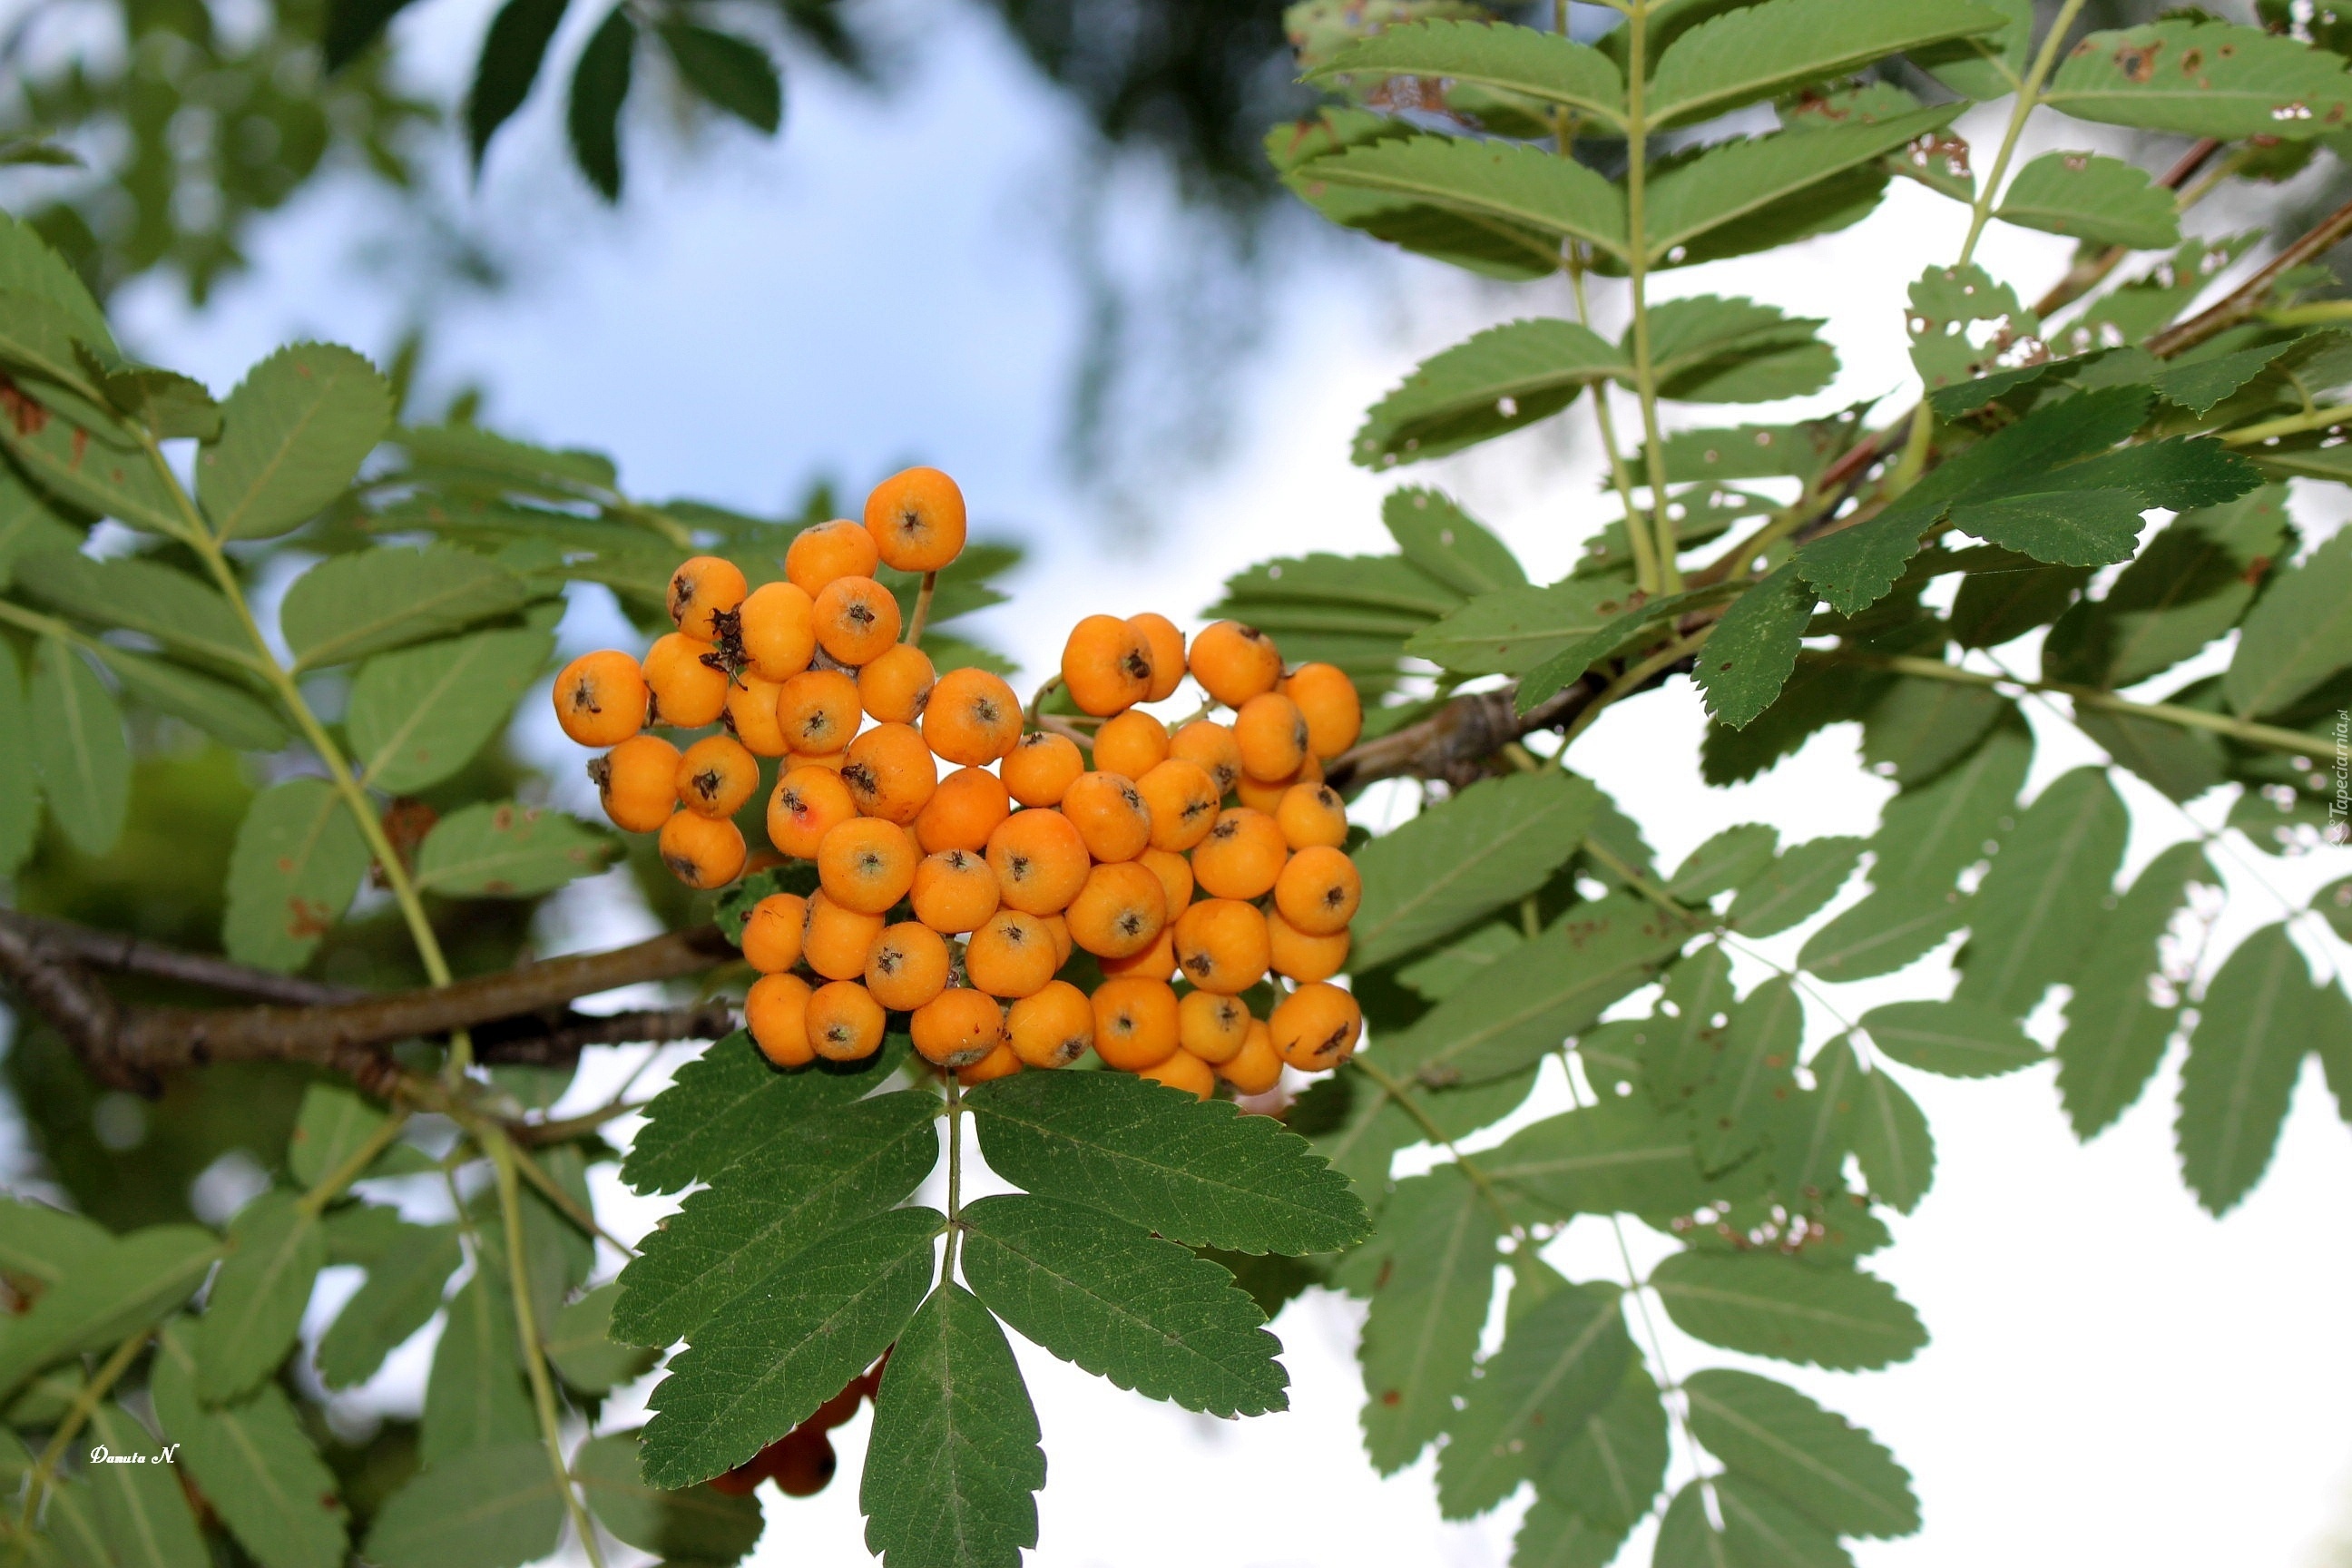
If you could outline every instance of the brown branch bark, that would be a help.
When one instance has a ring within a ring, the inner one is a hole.
[[[2280,252],[2268,265],[2203,312],[2153,336],[2145,346],[2159,360],[2179,353],[2244,321],[2260,310],[2271,288],[2282,275],[2324,253],[2352,232],[2352,202],[2347,202]]]
[[[1538,731],[1559,728],[1571,722],[1598,698],[1606,683],[1590,673],[1523,717],[1515,712],[1516,686],[1456,697],[1429,717],[1351,749],[1328,764],[1325,782],[1343,793],[1389,777],[1410,776],[1443,781],[1458,789],[1485,773],[1488,761],[1508,742]]]
[[[122,933],[96,930],[68,921],[0,910],[0,922],[36,938],[45,949],[68,954],[92,967],[169,980],[260,1000],[296,1005],[331,1005],[359,1000],[369,994],[362,990],[273,973],[213,955],[189,952]]]

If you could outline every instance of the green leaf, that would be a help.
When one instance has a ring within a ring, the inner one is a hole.
[[[113,1455],[138,1456],[144,1463],[93,1465],[86,1473],[94,1513],[107,1550],[103,1561],[108,1568],[208,1568],[212,1559],[201,1538],[186,1495],[152,1434],[117,1402],[106,1401],[91,1412],[84,1437]]]
[[[85,1217],[31,1200],[0,1199],[0,1275],[6,1276],[24,1310],[28,1310],[47,1290],[64,1283],[68,1275],[103,1257],[115,1244],[112,1236]]]
[[[77,339],[109,356],[117,352],[102,310],[75,271],[30,224],[11,216],[0,215],[0,287],[44,300],[66,313]]]
[[[29,557],[54,552],[79,552],[85,537],[85,528],[69,519],[29,484],[15,465],[0,461],[0,588],[8,585],[15,576],[16,563]]]
[[[1603,1568],[1615,1558],[1623,1544],[1624,1533],[1597,1525],[1585,1517],[1539,1495],[1524,1516],[1515,1539],[1509,1568]]]
[[[572,1457],[572,1472],[597,1521],[618,1540],[671,1563],[705,1568],[734,1563],[751,1552],[761,1535],[764,1523],[761,1503],[753,1495],[725,1495],[706,1485],[677,1491],[663,1491],[645,1484],[640,1472],[637,1433],[630,1431],[596,1437],[582,1445]]]
[[[2142,526],[2143,500],[2134,492],[2117,487],[1998,497],[1955,505],[1949,513],[1952,525],[1969,533],[2042,561],[2081,566],[2095,566],[2131,558]]]
[[[645,1373],[659,1358],[656,1350],[625,1344],[610,1337],[610,1322],[620,1286],[608,1282],[561,1309],[553,1317],[544,1348],[549,1360],[567,1385],[583,1394],[602,1394]]]
[[[688,1197],[680,1212],[644,1239],[640,1255],[623,1271],[613,1331],[624,1342],[659,1347],[693,1335],[705,1324],[768,1289],[803,1250],[845,1225],[884,1211],[908,1195],[937,1163],[939,1099],[929,1093],[896,1092],[830,1109],[769,1131],[710,1186]]]
[[[1803,632],[1818,600],[1813,588],[1785,564],[1733,601],[1697,656],[1696,675],[1715,721],[1740,730],[1759,717],[1780,693],[1795,668]]]
[[[304,1209],[296,1194],[281,1189],[265,1193],[239,1212],[228,1226],[228,1253],[213,1282],[194,1342],[200,1364],[199,1389],[205,1402],[217,1405],[246,1394],[275,1369],[295,1341],[318,1271],[325,1263],[324,1242],[316,1215]]]
[[[1996,647],[2058,619],[2074,602],[2093,574],[2087,568],[2021,565],[2016,568],[1968,574],[1963,580],[1948,616],[1953,640],[1967,647]]]
[[[1907,328],[1912,339],[1911,357],[1930,393],[1967,387],[1964,405],[1946,416],[1953,418],[1990,399],[1972,384],[1990,373],[2000,373],[2013,345],[2036,341],[2042,327],[2036,315],[2022,305],[2009,284],[1996,281],[1979,266],[1932,267],[1909,287]]]
[[[1648,310],[1654,376],[1661,395],[1685,401],[1714,403],[1765,402],[1817,392],[1833,377],[1838,363],[1834,350],[1815,336],[1821,320],[1788,317],[1777,308],[1747,300],[1702,295],[1653,304]],[[1630,328],[1620,352],[1630,361],[1633,350]]]
[[[33,850],[41,819],[40,780],[28,745],[0,746],[0,877],[12,877]],[[23,678],[13,646],[0,640],[0,735],[29,736],[31,721]]]
[[[2053,152],[2035,158],[2016,173],[1993,216],[2020,226],[2071,237],[2095,245],[2145,249],[2172,247],[2180,240],[2173,195],[2136,166],[2118,159],[2081,152]]]
[[[205,1498],[262,1568],[341,1568],[349,1554],[348,1515],[335,1475],[320,1458],[283,1388],[266,1382],[242,1400],[209,1410],[197,1396],[197,1365],[190,1326],[175,1321],[162,1335],[150,1386],[152,1400],[167,1436],[184,1446],[183,1458]]]
[[[1919,1510],[1907,1475],[1886,1449],[1864,1432],[1796,1391],[1770,1379],[1727,1369],[1706,1369],[1685,1380],[1693,1432],[1735,1474],[1759,1483],[1834,1533],[1875,1537],[1903,1537],[1919,1530]]]
[[[222,405],[222,435],[201,450],[196,462],[196,496],[217,537],[225,540],[275,537],[309,520],[341,494],[391,425],[394,410],[390,387],[366,358],[341,346],[305,342],[284,347],[255,365]]]
[[[480,52],[466,107],[472,164],[478,175],[489,142],[500,126],[520,108],[529,93],[549,46],[566,9],[567,0],[506,0],[492,20]]]
[[[1536,1205],[1546,1215],[1562,1220],[1577,1215],[1628,1212],[1662,1215],[1694,1210],[1717,1196],[1694,1160],[1687,1123],[1679,1118],[1662,1118],[1642,1096],[1622,1096],[1546,1118],[1519,1130],[1498,1148],[1477,1156],[1479,1167],[1498,1186]]]
[[[475,1274],[449,1300],[446,1321],[434,1354],[420,1424],[418,1451],[425,1467],[465,1468],[481,1455],[537,1436],[536,1419],[523,1381],[514,1306],[500,1263],[478,1252]]]
[[[1668,1417],[1655,1384],[1636,1355],[1607,1404],[1577,1424],[1573,1435],[1535,1477],[1538,1506],[1566,1507],[1606,1531],[1627,1531],[1646,1514],[1663,1484],[1669,1456]]]
[[[1731,1011],[1713,1063],[1689,1100],[1693,1142],[1702,1170],[1726,1171],[1755,1150],[1783,1107],[1798,1101],[1794,1073],[1802,1039],[1804,1019],[1802,1005],[1790,976],[1776,976],[1759,985]]]
[[[1873,1196],[1906,1214],[1913,1211],[1932,1183],[1934,1162],[1933,1143],[1924,1114],[1891,1074],[1882,1069],[1864,1074],[1853,1086],[1857,1108],[1851,1128],[1854,1150]]]
[[[2015,713],[2014,702],[1988,687],[1906,676],[1894,679],[1864,714],[1864,757],[1874,771],[1907,788],[1934,779],[1974,749],[1995,725]]]
[[[1524,716],[1598,664],[1671,629],[1667,623],[1684,612],[1737,596],[1737,584],[1723,584],[1644,600],[1638,595],[1633,596],[1633,608],[1568,645],[1521,677],[1514,700],[1516,711]]]
[[[1523,674],[1609,626],[1629,607],[1624,585],[1606,580],[1571,578],[1548,586],[1515,586],[1479,595],[1410,636],[1403,651],[1462,674]]]
[[[2223,690],[2233,712],[2251,717],[2276,713],[2352,661],[2352,533],[2339,531],[2317,546],[2301,564],[2274,577],[2246,616],[2232,659],[2224,677]]]
[[[1903,146],[1923,132],[1939,130],[1957,113],[1949,105],[1872,124],[1851,124],[1826,130],[1778,133],[1717,143],[1654,174],[1649,186],[1644,238],[1653,262],[1675,263],[1700,258],[1675,255],[1677,248],[1696,251],[1704,237],[1744,218],[1769,216],[1766,210]]]
[[[415,880],[418,889],[449,897],[530,898],[603,870],[621,851],[616,840],[562,813],[509,801],[477,803],[445,816],[426,837],[418,857]]]
[[[157,1226],[131,1232],[81,1258],[54,1287],[38,1293],[28,1310],[13,1318],[0,1342],[0,1394],[13,1392],[27,1376],[58,1360],[81,1352],[111,1350],[124,1338],[153,1325],[187,1300],[220,1258],[220,1245],[210,1232],[188,1226]]]
[[[223,936],[226,952],[236,960],[286,973],[299,970],[350,906],[371,861],[370,852],[344,802],[327,780],[301,776],[275,784],[253,798],[230,856]]]
[[[1568,407],[1587,383],[1612,374],[1630,374],[1630,365],[1619,350],[1580,323],[1549,319],[1517,321],[1489,329],[1422,363],[1399,387],[1370,408],[1354,440],[1352,458],[1360,466],[1384,468],[1443,456],[1535,423]]]
[[[1490,220],[1519,231],[1585,241],[1604,253],[1622,256],[1627,245],[1623,194],[1599,173],[1532,147],[1433,135],[1418,135],[1362,144],[1315,161],[1303,172],[1313,180],[1411,200],[1475,220]]]
[[[131,528],[173,536],[184,536],[189,524],[179,493],[154,458],[125,431],[67,406],[66,395],[44,389],[45,404],[30,391],[17,387],[12,417],[0,420],[0,446],[21,465],[26,477],[43,491],[69,505],[115,519]]]
[[[1618,1392],[1636,1357],[1615,1286],[1591,1284],[1557,1289],[1510,1325],[1505,1342],[1470,1384],[1446,1446],[1440,1451],[1437,1479],[1441,1511],[1448,1518],[1468,1518],[1502,1501],[1522,1480],[1540,1474]]]
[[[2185,17],[2123,30],[2090,34],[2074,47],[2043,89],[2042,101],[2075,118],[2225,141],[2257,136],[2300,139],[2338,131],[2352,110],[2352,80],[2347,80],[2341,57],[2257,28]]]
[[[668,1088],[651,1101],[621,1170],[622,1179],[637,1194],[673,1194],[696,1182],[715,1183],[729,1169],[755,1154],[769,1140],[786,1138],[793,1123],[856,1100],[895,1077],[905,1050],[887,1044],[866,1061],[852,1064],[818,1063],[792,1072],[778,1071],[758,1052],[747,1032],[738,1031],[720,1039],[678,1070]]]
[[[2004,20],[2000,13],[1963,0],[1927,0],[1894,8],[1862,0],[1771,0],[1770,4],[1723,11],[1676,37],[1659,59],[1646,96],[1646,113],[1657,127],[1698,121],[1799,88],[1848,74],[1887,56],[1997,29]]]
[[[266,752],[280,751],[288,742],[289,732],[273,708],[247,690],[170,662],[130,652],[101,641],[86,645],[87,650],[113,674],[126,696],[199,727],[234,749]]]
[[[1885,1005],[1862,1016],[1861,1024],[1879,1051],[1899,1063],[1948,1076],[1968,1078],[1995,1076],[2039,1062],[2047,1055],[2002,1009],[1966,1000],[1915,1001]]]
[[[554,649],[554,638],[547,633],[520,629],[482,632],[379,655],[362,666],[352,684],[346,717],[352,752],[365,784],[396,794],[411,793],[449,777],[499,732]]]
[[[1730,926],[1745,936],[1760,937],[1780,933],[1809,919],[1836,897],[1857,866],[1864,841],[1851,837],[1825,837],[1786,847],[1769,868],[1748,881],[1729,907],[1727,918]]]
[[[1243,1117],[1229,1102],[1201,1101],[1148,1080],[1117,1074],[1026,1073],[984,1084],[967,1097],[989,1168],[1032,1193],[1083,1204],[1139,1224],[1175,1242],[1239,1252],[1301,1254],[1334,1250],[1360,1240],[1369,1226],[1361,1205],[1342,1177],[1314,1155],[1305,1142],[1267,1117]]]
[[[1438,19],[1392,26],[1352,43],[1302,74],[1309,81],[1394,75],[1443,79],[1455,84],[1526,96],[1567,108],[1610,124],[1622,124],[1623,85],[1618,68],[1605,54],[1558,33],[1496,23]]]
[[[2069,979],[2099,931],[2129,828],[2129,813],[2101,769],[2084,766],[2051,782],[2008,835],[1973,900],[1972,935],[1963,956],[1957,999],[2014,1018],[2030,1014],[2049,986]]]
[[[254,662],[253,647],[234,608],[226,598],[195,577],[159,563],[132,557],[96,561],[70,548],[26,557],[16,564],[16,579],[37,597],[70,615],[100,625],[141,632],[186,650],[245,666]]]
[[[1498,1225],[1492,1209],[1456,1165],[1446,1163],[1422,1176],[1400,1183],[1381,1217],[1380,1228],[1360,1257],[1373,1266],[1370,1309],[1359,1351],[1368,1399],[1361,1415],[1368,1454],[1383,1475],[1410,1463],[1454,1418],[1454,1396],[1467,1381],[1493,1291]]]
[[[2143,869],[2128,892],[2102,913],[2098,931],[2071,980],[2073,992],[2066,1007],[2067,1026],[2056,1047],[2058,1091],[2077,1137],[2086,1141],[2111,1124],[2135,1101],[2153,1074],[2179,1024],[2179,1007],[2158,1001],[2151,987],[2164,976],[2159,943],[2185,900],[2190,881],[2219,885],[2200,846],[2185,842],[2163,851]]]
[[[782,110],[782,83],[773,62],[763,49],[736,36],[680,21],[659,24],[657,31],[683,81],[705,101],[763,132],[772,135],[781,124]]]
[[[642,1458],[646,1480],[660,1488],[688,1487],[740,1465],[809,1415],[878,1358],[908,1325],[931,1282],[934,1245],[946,1222],[935,1210],[916,1207],[893,1210],[856,1222],[800,1254],[755,1301],[747,1300],[703,1327],[689,1349],[675,1356],[650,1402],[657,1413],[646,1429]]]
[[[606,202],[617,201],[622,184],[619,118],[631,84],[636,30],[625,6],[615,5],[592,36],[575,65],[566,105],[566,130],[575,163]]]
[[[1017,1331],[1049,1352],[1124,1388],[1222,1417],[1286,1409],[1286,1373],[1274,1358],[1280,1348],[1254,1301],[1234,1287],[1231,1274],[1180,1247],[1089,1207],[1049,1198],[1007,1195],[984,1198],[966,1208],[961,1268],[979,1300]]]
[[[1939,945],[1969,919],[1968,902],[1956,895],[1928,887],[1901,885],[1882,889],[1852,906],[1809,937],[1799,954],[1799,967],[1824,980],[1842,983],[1888,973],[1902,969]]]
[[[1765,824],[1745,823],[1722,829],[1694,849],[1668,878],[1664,889],[1678,900],[1686,904],[1703,902],[1720,893],[1739,887],[1772,863],[1778,846],[1778,831]]]
[[[380,1568],[520,1568],[555,1551],[567,1510],[543,1445],[534,1436],[470,1452],[458,1463],[427,1468],[387,1499],[374,1518],[362,1549],[365,1559]]]
[[[1737,998],[1727,945],[1711,942],[1675,963],[1666,973],[1655,1011],[1646,1019],[1636,1020],[1630,1042],[1640,1063],[1639,1080],[1647,1090],[1647,1100],[1661,1113],[1685,1110],[1691,1095],[1706,1080],[1722,1048],[1722,1030]]]
[[[2171,364],[2155,377],[2153,384],[2165,400],[2201,416],[2245,385],[2298,344],[2296,340],[2288,340]]]
[[[1574,853],[1591,825],[1599,797],[1587,780],[1555,768],[1539,773],[1481,782],[1421,814],[1357,851],[1356,864],[1365,889],[1352,929],[1352,967],[1363,971],[1413,950],[1538,889]]]
[[[455,1226],[404,1226],[398,1238],[368,1266],[367,1278],[343,1307],[320,1341],[315,1361],[323,1382],[331,1388],[352,1388],[373,1378],[391,1352],[423,1328],[441,1307],[446,1285],[463,1259]]]
[[[311,1083],[305,1091],[287,1151],[287,1167],[299,1184],[310,1188],[339,1170],[381,1129],[386,1117],[352,1089],[326,1083]],[[391,1175],[431,1173],[437,1169],[436,1163],[414,1146],[395,1142],[383,1150],[353,1180]]]
[[[1836,1537],[1767,1489],[1734,1473],[1685,1483],[1664,1515],[1653,1557],[1653,1568],[1853,1568],[1853,1560]],[[1722,1519],[1720,1530],[1710,1520],[1702,1489],[1711,1491]]]
[[[1874,858],[1871,879],[1881,890],[1912,889],[1940,895],[1949,890],[1959,875],[1986,857],[1991,844],[2009,831],[2032,758],[2031,733],[2004,725],[1963,761],[1928,784],[1899,793],[1882,808],[1881,826],[1867,845]]]
[[[2206,987],[2184,1065],[2176,1131],[2184,1180],[2204,1208],[2218,1216],[2235,1205],[2261,1178],[2270,1160],[2305,1052],[2326,1034],[2325,988],[2315,986],[2284,923],[2256,931],[2237,947]]]
[[[142,425],[159,440],[192,438],[208,442],[219,437],[223,411],[202,383],[177,373],[154,367],[141,366],[108,373],[102,384],[110,404]]]
[[[38,644],[30,685],[26,741],[53,818],[68,841],[86,857],[103,856],[121,837],[129,803],[131,760],[121,715],[112,696],[90,669],[60,638],[45,636]]]
[[[1506,544],[1442,492],[1423,487],[1409,487],[1391,492],[1382,502],[1382,521],[1405,559],[1419,570],[1465,596],[1526,584],[1526,573]]]
[[[1037,1543],[1037,1518],[1034,1494],[1045,1484],[1045,1462],[1034,1408],[1009,1345],[994,1318],[971,1293],[947,1281],[926,1300],[898,1339],[879,1390],[858,1505],[867,1520],[866,1544],[889,1568],[1020,1568],[1022,1550]]]
[[[412,0],[331,0],[326,9],[323,54],[328,71],[340,72],[374,43],[395,16]]]
[[[280,626],[301,670],[323,668],[439,636],[520,608],[530,595],[523,583],[485,559],[450,546],[436,545],[418,551],[385,548],[331,557],[294,581],[280,608]]]
[[[1668,1258],[1651,1273],[1651,1284],[1676,1325],[1697,1339],[1722,1348],[1837,1370],[1870,1370],[1907,1359],[1928,1340],[1916,1312],[1886,1283],[1864,1273],[1820,1267],[1774,1255],[1685,1252]]]

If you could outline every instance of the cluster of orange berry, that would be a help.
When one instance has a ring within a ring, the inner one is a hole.
[[[1362,1020],[1352,995],[1328,981],[1344,963],[1361,884],[1347,854],[1344,802],[1322,783],[1322,763],[1353,744],[1363,721],[1357,690],[1336,666],[1310,663],[1287,672],[1271,638],[1234,621],[1211,625],[1191,643],[1162,616],[1087,616],[1068,637],[1058,679],[1082,720],[1031,716],[1004,680],[978,668],[940,673],[901,630],[900,610],[876,567],[931,574],[956,558],[967,529],[961,492],[939,470],[915,468],[884,481],[867,499],[863,523],[840,520],[803,531],[787,551],[784,580],[752,590],[733,563],[698,556],[677,568],[667,600],[676,626],[640,661],[616,650],[584,655],[558,676],[553,701],[568,735],[607,751],[589,766],[611,819],[625,831],[658,833],[661,858],[689,886],[716,889],[742,874],[750,853],[732,818],[760,786],[760,758],[779,759],[765,828],[779,855],[815,863],[818,890],[761,899],[743,926],[742,952],[761,975],[746,996],[746,1024],[761,1051],[780,1067],[864,1058],[880,1046],[889,1013],[907,1014],[916,1050],[968,1082],[1073,1063],[1091,1047],[1105,1064],[1208,1096],[1220,1075],[1244,1094],[1274,1088],[1286,1062],[1307,1071],[1333,1068],[1354,1049]],[[1173,731],[1136,705],[1171,697],[1189,671],[1211,701]],[[1259,1019],[1242,998],[1272,973],[1293,984]],[[1092,955],[1103,977],[1089,994],[1062,977],[1076,949]],[[683,750],[645,729],[725,727]]]

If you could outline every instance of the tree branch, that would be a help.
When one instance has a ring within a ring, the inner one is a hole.
[[[1361,743],[1332,761],[1326,769],[1326,784],[1343,792],[1389,777],[1411,776],[1444,781],[1457,789],[1478,778],[1496,751],[1525,734],[1570,724],[1603,691],[1606,680],[1591,672],[1522,717],[1515,711],[1516,685],[1455,697],[1430,716],[1386,735]]]
[[[2284,273],[2323,254],[2352,231],[2352,202],[2347,202],[2281,251],[2269,264],[2204,311],[2150,338],[2145,347],[2158,359],[2168,358],[2200,343],[2254,315],[2261,308],[2271,288]]]
[[[274,973],[212,955],[184,952],[127,934],[88,928],[71,922],[0,910],[0,921],[36,938],[45,947],[99,968],[180,982],[264,1001],[297,1005],[329,1005],[360,1000],[369,994],[362,990]]]

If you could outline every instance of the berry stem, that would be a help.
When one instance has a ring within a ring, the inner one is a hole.
[[[932,605],[939,574],[935,570],[924,574],[902,640],[908,646],[919,647],[928,621]]]
[[[961,1083],[953,1070],[945,1074],[945,1101],[947,1112],[947,1185],[946,1192],[947,1237],[942,1258],[940,1279],[942,1286],[952,1283],[961,1233]]]

